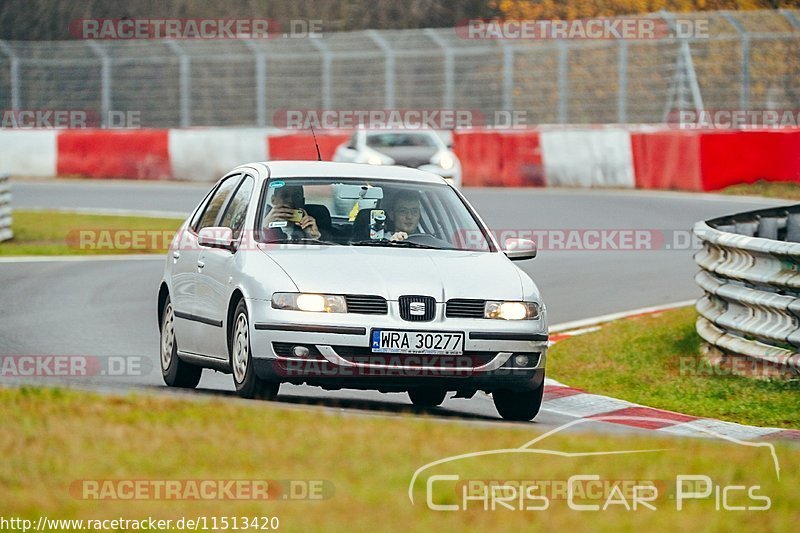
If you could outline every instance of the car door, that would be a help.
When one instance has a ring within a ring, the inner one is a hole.
[[[207,320],[197,323],[203,342],[199,353],[216,358],[227,359],[227,335],[224,327],[230,296],[234,287],[238,269],[236,251],[202,246],[197,264],[202,266],[197,277],[196,294],[196,302]],[[246,174],[239,183],[220,213],[215,225],[231,228],[235,241],[238,241],[242,233],[246,216],[255,184],[255,178]],[[247,253],[249,250],[242,250],[237,253]]]
[[[236,173],[223,179],[200,209],[181,238],[181,244],[178,250],[173,251],[172,259],[174,263],[172,283],[174,296],[175,324],[176,339],[180,351],[196,354],[201,353],[202,339],[201,322],[206,318],[202,306],[198,306],[196,290],[198,274],[201,270],[199,261],[201,252],[198,242],[198,233],[201,228],[214,225],[230,195],[240,181],[241,173]]]

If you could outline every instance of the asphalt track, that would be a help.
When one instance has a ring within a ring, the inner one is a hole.
[[[659,250],[583,250],[543,249],[535,260],[519,264],[537,283],[545,299],[551,324],[694,298],[700,293],[692,280],[696,269],[691,257],[695,250],[686,244],[689,229],[695,221],[734,212],[783,204],[780,200],[654,192],[539,189],[466,189],[465,193],[492,230],[653,230],[652,241]],[[163,257],[113,261],[72,261],[0,262],[0,355],[60,355],[117,356],[139,360],[140,370],[121,377],[95,376],[72,383],[105,391],[128,390],[133,387],[165,392],[158,367],[158,337],[155,313],[155,296],[163,265]],[[202,198],[209,186],[196,184],[68,181],[44,182],[21,181],[12,183],[13,205],[18,208],[41,208],[121,210],[186,213]],[[412,410],[405,394],[385,394],[352,390],[328,391],[313,387],[283,385],[279,401],[342,409],[352,408],[387,413]],[[447,399],[442,407],[425,412],[426,416],[491,421],[500,421],[489,397],[479,393],[472,400]],[[233,395],[232,377],[206,370],[198,393],[225,397]],[[539,427],[553,427],[569,421],[571,417],[543,410],[534,423]],[[609,432],[639,431],[600,422],[581,427]],[[4,377],[0,382],[19,384],[22,378]],[[43,378],[51,383],[60,378]]]

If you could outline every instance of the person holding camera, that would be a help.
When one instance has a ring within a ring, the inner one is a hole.
[[[266,231],[279,230],[291,236],[313,239],[320,239],[321,233],[317,225],[316,219],[308,214],[304,208],[305,204],[305,199],[302,186],[290,186],[279,187],[274,190],[271,209],[264,218],[264,226]],[[279,240],[270,238],[269,240]]]

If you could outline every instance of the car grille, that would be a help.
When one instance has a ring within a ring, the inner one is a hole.
[[[447,301],[446,305],[445,316],[448,318],[484,318],[485,300],[463,299],[452,299]]]
[[[395,160],[395,165],[408,167],[413,168],[418,168],[425,165],[431,164],[430,157],[403,157]]]
[[[388,307],[387,302],[383,297],[367,295],[345,295],[347,309],[349,313],[366,314],[388,314]]]
[[[400,315],[403,320],[421,322],[434,320],[436,308],[436,303],[434,298],[429,296],[400,296],[399,301]],[[422,314],[417,314],[417,308],[424,306]]]
[[[497,352],[479,351],[465,351],[462,356],[449,355],[403,354],[372,353],[370,348],[350,346],[331,346],[341,358],[353,363],[392,366],[428,366],[441,368],[468,367],[474,368],[487,364],[497,356]]]

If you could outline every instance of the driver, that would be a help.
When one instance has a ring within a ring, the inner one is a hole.
[[[400,191],[395,197],[390,209],[388,211],[388,217],[391,223],[389,226],[393,232],[390,238],[391,241],[399,241],[407,239],[410,234],[423,233],[419,226],[421,211],[420,201],[418,193],[411,191]]]
[[[321,234],[317,226],[316,220],[307,213],[303,208],[305,204],[305,200],[302,186],[298,185],[290,185],[275,189],[272,198],[272,207],[264,219],[264,224],[265,230],[269,232],[280,231],[282,228],[272,227],[269,225],[275,222],[290,221],[293,217],[298,209],[302,211],[302,218],[297,222],[288,222],[288,224],[293,224],[301,230],[305,238],[314,239],[319,239]],[[292,232],[286,226],[286,233]]]

